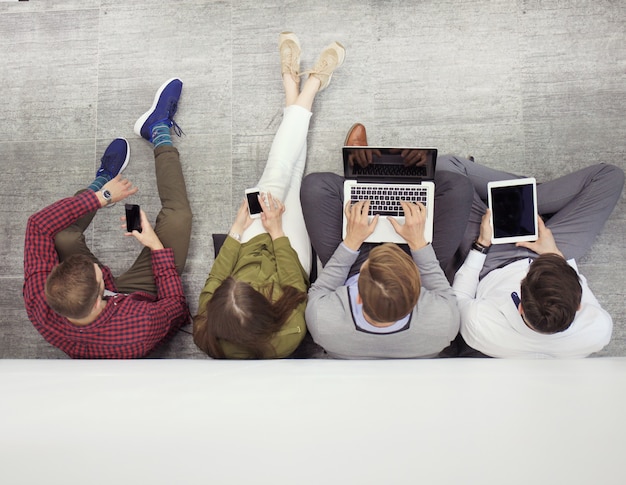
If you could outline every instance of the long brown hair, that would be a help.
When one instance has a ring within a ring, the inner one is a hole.
[[[228,276],[216,290],[204,309],[200,308],[198,314],[194,318],[194,341],[199,348],[213,358],[224,359],[225,355],[219,341],[226,340],[246,350],[253,359],[272,358],[274,350],[269,343],[273,335],[281,328],[298,305],[305,301],[307,297],[306,293],[290,286],[283,287],[281,297],[275,302],[271,301],[274,290],[273,284],[264,287],[261,292],[254,289],[250,284],[236,280]]]

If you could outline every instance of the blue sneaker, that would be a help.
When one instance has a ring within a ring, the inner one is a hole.
[[[115,178],[119,173],[123,171],[128,164],[130,156],[130,152],[129,145],[126,139],[122,138],[116,138],[110,143],[101,159],[101,164],[96,173],[96,178],[100,176],[107,176],[111,179]]]
[[[183,83],[179,78],[172,78],[164,83],[156,93],[152,107],[137,120],[134,126],[134,132],[148,141],[152,142],[152,127],[158,123],[165,123],[171,127],[173,126],[176,134],[180,135],[182,131],[178,125],[174,122],[173,118],[177,110],[178,102],[181,94]]]

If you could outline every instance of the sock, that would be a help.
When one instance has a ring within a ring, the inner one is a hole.
[[[105,184],[111,180],[110,176],[106,175],[99,175],[88,187],[88,189],[90,189],[96,192],[102,189],[102,188]]]
[[[166,122],[158,123],[152,127],[152,142],[155,148],[165,145],[168,146],[172,146],[171,135],[169,126]]]

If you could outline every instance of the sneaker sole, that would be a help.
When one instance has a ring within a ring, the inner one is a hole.
[[[126,145],[126,157],[124,162],[118,173],[118,174],[122,172],[127,166],[129,162],[130,158],[130,146],[128,142],[125,138],[120,138],[117,138],[124,141]]]
[[[341,43],[337,42],[335,42],[336,45],[340,47],[339,51],[341,54],[340,58],[339,58],[337,67],[335,69],[339,68],[344,63],[346,52],[345,48]]]
[[[154,111],[158,103],[160,97],[165,88],[173,81],[178,80],[182,82],[180,78],[175,77],[166,81],[158,90],[156,94],[152,105],[150,109],[141,116],[136,122],[134,126],[134,131],[138,136],[143,137],[141,133],[141,129],[147,120]]]

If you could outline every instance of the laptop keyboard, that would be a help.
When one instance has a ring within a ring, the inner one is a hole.
[[[366,167],[360,167],[356,163],[352,169],[353,176],[361,176],[365,175],[370,176],[393,176],[416,177],[427,177],[427,167],[423,166],[407,166],[396,164],[371,164]]]
[[[400,204],[402,200],[409,202],[420,202],[425,205],[427,204],[427,189],[419,185],[384,185],[364,184],[351,187],[351,204],[363,200],[370,200],[369,216],[378,214],[386,216],[404,216],[404,212]]]

